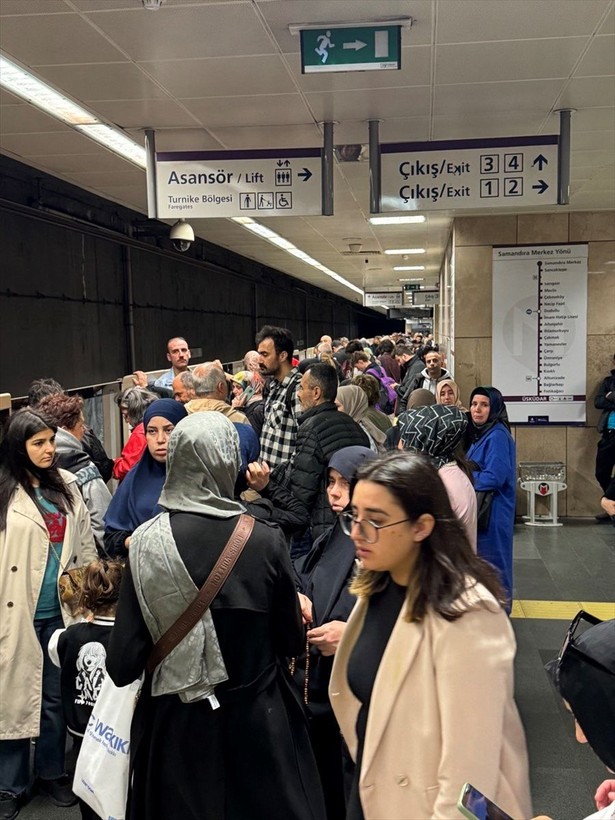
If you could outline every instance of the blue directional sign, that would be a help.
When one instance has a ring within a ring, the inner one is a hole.
[[[448,210],[555,205],[557,201],[558,135],[548,136],[385,144],[381,146],[382,190],[381,211],[411,211]]]

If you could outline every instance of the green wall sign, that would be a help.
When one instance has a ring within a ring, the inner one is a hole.
[[[302,73],[318,73],[401,69],[401,26],[374,25],[366,27],[304,29],[300,31],[301,43]]]

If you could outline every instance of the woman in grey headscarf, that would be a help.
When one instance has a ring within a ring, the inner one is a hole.
[[[217,820],[288,820],[323,820],[322,795],[300,704],[289,680],[286,658],[301,653],[305,639],[286,541],[278,528],[255,520],[253,531],[231,574],[200,622],[145,680],[134,718],[131,739],[132,783],[127,814],[128,820],[201,820],[208,817]],[[115,624],[107,657],[107,669],[116,684],[122,686],[137,678],[144,670],[153,645],[187,608],[218,559],[244,508],[234,497],[234,485],[240,467],[239,438],[234,426],[220,413],[196,413],[178,423],[169,440],[167,474],[159,505],[166,511],[139,527],[133,535]]]
[[[384,446],[386,439],[386,434],[375,425],[366,415],[369,409],[369,405],[367,397],[363,390],[356,385],[346,385],[338,388],[336,400],[336,404],[338,408],[350,416],[353,420],[359,424],[367,435],[370,441],[370,448],[376,452],[384,452]]]

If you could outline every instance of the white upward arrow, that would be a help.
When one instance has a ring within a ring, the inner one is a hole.
[[[363,42],[359,40],[356,40],[352,42],[346,42],[342,45],[344,49],[352,49],[357,51],[367,46],[367,43]]]

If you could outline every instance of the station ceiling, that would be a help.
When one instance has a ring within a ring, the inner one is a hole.
[[[558,109],[573,108],[570,211],[615,208],[615,0],[163,0],[159,11],[147,11],[140,0],[0,0],[0,48],[42,79],[141,142],[144,128],[155,128],[158,151],[321,147],[323,121],[335,121],[335,144],[366,144],[369,119],[379,119],[381,142],[547,135],[559,132]],[[335,163],[335,216],[275,217],[261,221],[308,254],[360,288],[391,287],[408,275],[392,270],[401,261],[382,252],[391,247],[424,247],[427,252],[415,261],[425,266],[425,285],[435,285],[454,211],[424,211],[426,222],[417,225],[371,226],[369,218],[369,168],[365,149],[358,161]],[[4,90],[0,94],[0,150],[9,156],[146,214],[146,173]],[[402,70],[302,75],[299,38],[288,31],[291,24],[377,21],[408,16],[414,20],[411,28],[402,29]],[[197,235],[349,299],[360,302],[360,295],[225,218],[192,221]],[[358,254],[348,254],[350,244],[362,246]],[[487,209],[459,214],[496,212]]]

